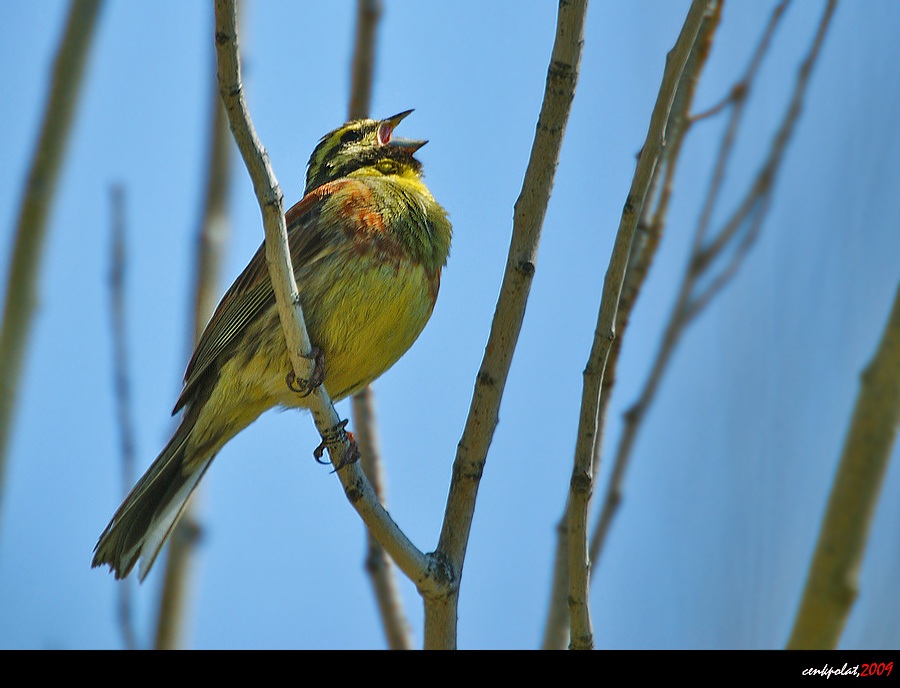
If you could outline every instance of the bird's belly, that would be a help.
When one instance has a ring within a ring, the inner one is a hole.
[[[298,274],[301,303],[312,344],[320,348],[325,356],[325,387],[333,400],[342,399],[363,388],[391,367],[409,348],[421,333],[433,310],[438,285],[420,265],[410,263],[391,264],[359,257],[349,269],[346,262],[318,266],[314,278]],[[242,337],[239,352],[224,362],[216,383],[198,418],[191,442],[205,451],[215,451],[261,413],[275,405],[294,407],[307,405],[309,398],[290,390],[286,378],[291,368],[277,311],[274,305],[250,325]]]
[[[387,264],[374,258],[357,257],[351,269],[346,261],[336,261],[328,265],[318,264],[313,281],[298,275],[298,283],[304,315],[312,344],[322,350],[325,360],[325,387],[332,399],[339,400],[360,390],[390,368],[413,344],[427,323],[434,306],[437,285],[420,265],[409,263]],[[279,405],[305,406],[303,397],[289,390],[284,380],[290,368],[286,353],[277,364],[267,366],[271,372],[267,386]]]
[[[320,302],[324,307],[317,305],[309,326],[311,341],[324,350],[326,371],[325,386],[332,398],[340,399],[356,392],[386,371],[410,348],[426,325],[434,306],[434,291],[424,269],[417,264],[386,265],[372,261],[369,265],[342,275],[335,285],[323,294]],[[325,313],[325,318],[314,317]]]

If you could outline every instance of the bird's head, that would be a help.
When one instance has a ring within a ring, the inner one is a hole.
[[[314,150],[309,160],[306,181],[306,193],[330,181],[350,175],[355,172],[375,175],[420,174],[421,164],[413,154],[428,142],[393,137],[394,128],[413,111],[409,110],[382,120],[361,119],[351,121],[325,135]]]

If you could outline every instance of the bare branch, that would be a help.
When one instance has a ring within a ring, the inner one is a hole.
[[[215,78],[211,82],[209,110],[210,119],[209,128],[210,136],[206,170],[207,174],[203,206],[196,233],[196,276],[191,317],[191,350],[197,345],[220,297],[220,272],[229,235],[228,203],[232,148],[232,141]],[[201,528],[196,517],[197,497],[196,493],[176,526],[168,547],[165,572],[158,613],[154,648],[158,650],[178,648],[182,646],[190,575]]]
[[[709,118],[717,114],[727,107],[734,105],[736,109],[740,109],[747,96],[747,87],[753,80],[768,49],[775,30],[788,6],[791,0],[782,0],[774,9],[764,33],[758,44],[755,52],[743,76],[724,99],[708,110],[691,116],[689,124],[693,124],[703,119]],[[725,136],[733,139],[733,134]]]
[[[698,79],[707,58],[721,14],[721,3],[717,3],[716,9],[705,16],[680,80],[665,129],[666,137],[660,160],[654,173],[641,216],[636,228],[623,283],[616,320],[616,338],[612,343],[601,385],[597,425],[597,436],[594,445],[593,480],[597,478],[606,414],[615,381],[616,368],[624,334],[632,311],[659,244],[672,191],[672,183],[684,135],[687,130],[688,115]],[[568,525],[571,502],[567,499],[563,515],[557,527],[557,543],[549,608],[542,645],[542,649],[563,649],[569,640],[568,585]],[[662,178],[662,184],[657,195],[656,188]]]
[[[196,237],[197,241],[196,254],[197,274],[194,290],[194,307],[191,315],[192,325],[192,349],[196,346],[220,298],[220,276],[230,232],[228,210],[232,149],[232,142],[226,117],[217,88],[214,82],[209,112],[211,120],[210,127],[211,136],[208,153],[206,186],[204,203]]]
[[[593,487],[593,460],[602,382],[610,349],[616,336],[615,327],[618,305],[635,230],[650,188],[655,170],[662,154],[666,126],[678,86],[708,6],[708,0],[693,0],[679,38],[667,57],[662,86],[651,116],[649,128],[620,222],[604,284],[594,341],[584,373],[584,384],[572,477],[570,483],[568,538],[568,563],[570,627],[570,649],[589,649],[594,646],[589,606],[588,509]]]
[[[116,185],[109,190],[112,212],[111,258],[109,278],[110,306],[112,329],[114,385],[122,464],[122,484],[123,494],[127,494],[133,482],[135,473],[134,426],[132,415],[131,390],[128,366],[127,326],[126,319],[127,307],[125,289],[125,278],[127,267],[125,213],[125,194],[122,186]]]
[[[758,236],[771,202],[771,194],[767,194],[759,199],[750,216],[748,228],[744,235],[743,239],[734,250],[729,260],[712,279],[706,287],[694,294],[684,305],[681,317],[684,326],[690,323],[731,280],[740,268]]]
[[[484,357],[478,374],[466,424],[456,454],[442,531],[436,554],[452,567],[454,583],[459,586],[479,483],[497,422],[499,405],[522,324],[527,300],[535,269],[539,240],[576,84],[583,42],[587,0],[560,3],[556,33],[537,129],[521,193],[515,205],[513,230],[507,263]],[[426,600],[426,647],[455,647],[456,612],[458,596],[458,586],[447,600]],[[441,631],[449,626],[452,630],[442,636]]]
[[[747,68],[743,76],[733,88],[725,102],[731,106],[731,114],[723,136],[706,199],[700,218],[694,240],[694,253],[698,252],[705,239],[715,206],[719,198],[726,170],[751,88],[763,59],[769,47],[776,28],[779,24],[790,0],[782,0],[773,12]],[[697,121],[701,117],[696,117],[691,121]],[[709,112],[702,117],[710,116]]]
[[[705,247],[699,248],[705,235],[698,232],[695,255],[691,269],[698,271],[715,260],[729,245],[745,224],[746,219],[761,205],[766,209],[770,203],[765,198],[771,195],[784,154],[802,110],[803,101],[812,69],[820,50],[836,4],[836,0],[829,0],[812,46],[800,69],[788,110],[774,139],[767,160],[758,173],[746,198],[722,229]],[[740,107],[736,104],[735,111],[739,111]]]
[[[369,116],[374,72],[376,36],[377,27],[382,13],[382,0],[358,0],[355,39],[351,70],[351,90],[348,119],[357,119]]]
[[[768,158],[737,210],[712,241],[715,256],[720,256],[717,240],[727,235],[730,242],[727,247],[734,250],[732,258],[710,282],[711,289],[697,294],[697,282],[714,264],[705,257],[711,255],[709,247],[703,248],[703,238],[706,232],[706,209],[701,216],[694,242],[694,247],[673,308],[648,377],[637,400],[625,414],[625,425],[617,448],[612,472],[591,544],[592,560],[597,561],[622,498],[622,485],[633,447],[643,420],[653,400],[676,347],[687,325],[738,270],[759,232],[769,204],[774,180],[800,112],[811,72],[817,58],[834,10],[834,1],[830,0],[827,6],[810,49],[800,68],[791,101],[772,144]],[[739,235],[733,225],[745,226],[747,218],[751,220],[742,242],[735,247],[732,240]],[[720,150],[732,150],[728,126]],[[711,184],[709,193],[717,193],[719,173],[715,172]],[[770,22],[762,40],[767,43],[773,27]],[[748,93],[752,84],[746,81],[741,89]],[[775,21],[782,15],[776,7]],[[708,200],[704,209],[712,206]],[[755,74],[755,68],[747,72]]]
[[[858,593],[858,579],[873,517],[900,423],[900,285],[898,285],[889,319],[874,357],[862,374],[860,388],[839,465],[835,476],[801,602],[787,649],[835,649]]]
[[[367,530],[367,554],[364,566],[370,577],[389,649],[412,649],[411,632],[397,584],[393,563],[382,547]],[[383,472],[379,458],[379,451],[374,418],[374,396],[369,386],[352,397],[355,437],[360,451],[363,468],[381,504],[387,505]]]
[[[0,514],[2,514],[3,491],[6,457],[22,366],[33,314],[36,306],[40,261],[47,229],[47,223],[80,91],[85,66],[101,4],[100,0],[72,0],[65,28],[55,59],[39,138],[35,148],[18,216],[13,250],[6,287],[2,326],[0,330]]]
[[[122,471],[122,495],[127,494],[132,484],[135,471],[134,430],[128,360],[125,279],[127,267],[124,188],[116,184],[110,191],[112,214],[111,255],[109,279],[115,401],[119,434]],[[132,583],[124,580],[118,591],[118,618],[125,648],[131,650],[138,649],[132,607]]]
[[[711,211],[716,198],[727,157],[730,153],[733,136],[727,132],[720,151],[721,170],[717,168],[708,198],[708,202],[695,241],[695,252],[690,264],[690,270],[696,278],[727,250],[732,248],[741,230],[747,228],[744,236],[731,259],[703,292],[694,294],[683,309],[686,320],[692,319],[731,278],[736,272],[741,262],[758,235],[761,224],[771,203],[771,197],[783,157],[800,114],[807,85],[820,50],[836,4],[835,0],[829,0],[811,48],[801,66],[788,109],[771,146],[768,158],[758,173],[746,197],[715,237],[702,246]],[[758,52],[745,78],[742,91],[746,94],[762,56]],[[763,41],[767,45],[785,2],[777,7]],[[743,98],[733,108],[732,123],[739,119],[743,104]],[[733,126],[729,123],[729,133]]]

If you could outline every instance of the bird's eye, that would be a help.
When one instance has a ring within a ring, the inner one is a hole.
[[[340,138],[341,145],[344,145],[361,140],[363,137],[363,132],[357,129],[353,129],[343,133]]]
[[[379,172],[385,175],[396,174],[399,168],[396,162],[392,160],[388,159],[382,159],[377,162],[376,167]]]

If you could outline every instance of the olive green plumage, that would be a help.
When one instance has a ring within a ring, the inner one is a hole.
[[[450,246],[451,228],[445,212],[421,180],[421,163],[412,156],[425,142],[394,138],[393,131],[410,110],[385,120],[353,120],[323,137],[309,159],[306,196],[286,213],[289,244],[300,298],[311,342],[324,354],[326,389],[335,401],[353,394],[389,369],[417,339],[432,313]],[[143,580],[181,514],[190,495],[222,445],[273,406],[304,407],[307,398],[291,390],[284,380],[291,371],[262,246],[222,299],[201,338],[187,369],[184,388],[174,410],[184,409],[183,421],[171,440],[119,508],[96,545],[92,566],[109,565],[118,578],[126,576],[140,559],[140,576]]]

